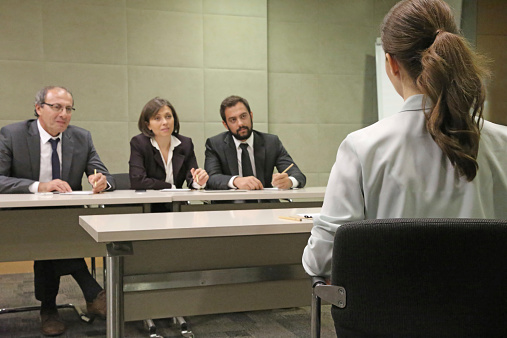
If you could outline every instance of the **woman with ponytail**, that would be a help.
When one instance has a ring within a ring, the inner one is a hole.
[[[405,99],[401,111],[370,126],[349,134],[339,147],[336,160],[331,172],[321,213],[314,218],[314,226],[303,256],[303,265],[308,274],[315,276],[329,276],[331,272],[331,259],[334,233],[341,224],[366,219],[399,218],[466,218],[507,219],[507,127],[494,124],[484,120],[485,82],[489,72],[484,68],[482,58],[473,51],[458,30],[449,6],[443,0],[404,0],[395,5],[386,16],[381,27],[381,37],[386,59],[386,71],[396,90]]]

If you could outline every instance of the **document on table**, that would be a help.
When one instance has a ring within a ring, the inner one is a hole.
[[[230,189],[228,190],[200,190],[201,192],[212,193],[216,193],[233,192],[248,192],[249,190],[234,189]]]
[[[276,191],[291,190],[296,190],[300,188],[281,189],[280,189],[276,187],[272,187],[270,188],[263,188],[263,190],[271,190]]]
[[[162,189],[158,191],[165,192],[189,192],[192,190],[188,188],[175,189],[165,188],[167,189]]]
[[[74,191],[70,192],[60,193],[62,195],[90,195],[94,193],[91,191]]]

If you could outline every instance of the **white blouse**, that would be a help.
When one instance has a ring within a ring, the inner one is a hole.
[[[181,141],[173,135],[171,135],[171,144],[168,152],[167,161],[165,159],[157,142],[154,137],[150,138],[151,144],[159,151],[163,161],[165,168],[166,173],[166,177],[165,182],[170,183],[171,183],[173,189],[176,189],[174,182],[172,162],[173,152],[174,154],[174,148],[181,144]]]
[[[466,218],[507,219],[507,127],[484,121],[480,142],[478,158],[479,169],[476,178],[471,182],[457,176],[454,168],[427,131],[425,124],[426,120],[422,108],[423,95],[415,95],[408,98],[404,104],[401,112],[348,135],[339,147],[335,163],[332,168],[321,212],[314,220],[314,225],[302,258],[304,267],[309,275],[329,276],[331,272],[331,260],[334,234],[339,226],[343,223],[368,219],[401,218],[405,217],[422,218]]]

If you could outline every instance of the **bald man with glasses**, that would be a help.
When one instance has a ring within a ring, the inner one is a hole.
[[[35,105],[35,114],[37,118],[12,124],[0,129],[0,193],[69,192],[82,189],[81,185],[83,174],[87,174],[93,193],[98,193],[105,190],[113,190],[115,186],[114,180],[100,159],[94,147],[90,133],[82,128],[69,125],[74,110],[74,101],[71,92],[64,87],[50,86],[42,89],[36,94]],[[77,282],[82,290],[87,303],[88,316],[106,317],[105,292],[90,274],[83,258],[78,259],[34,261],[34,276],[35,296],[41,303],[41,333],[47,336],[56,336],[65,333],[65,325],[59,316],[56,306],[56,298],[59,288],[60,276],[71,274]]]

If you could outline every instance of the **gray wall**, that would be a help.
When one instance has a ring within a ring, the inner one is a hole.
[[[365,0],[359,1],[315,1],[276,0],[268,2],[269,110],[269,131],[280,135],[285,145],[289,148],[307,176],[309,185],[326,185],[329,173],[335,159],[338,146],[345,136],[350,132],[377,121],[375,65],[375,42],[383,16],[396,1]]]
[[[325,185],[340,142],[346,134],[376,121],[377,112],[376,101],[374,44],[382,18],[396,0],[80,0],[0,0],[0,126],[33,117],[33,94],[46,84],[60,84],[72,89],[76,103],[72,123],[91,130],[98,152],[111,172],[128,171],[129,141],[137,132],[136,122],[143,105],[156,95],[169,99],[174,105],[182,121],[181,133],[193,138],[199,165],[204,166],[204,139],[224,130],[218,112],[220,100],[233,93],[248,98],[254,113],[254,128],[278,134],[293,157],[307,175],[309,186]],[[461,11],[461,0],[449,0],[450,4]]]
[[[476,40],[478,50],[485,54],[492,61],[490,66],[493,74],[491,81],[488,85],[487,108],[485,115],[487,119],[500,124],[507,125],[507,65],[506,61],[507,51],[507,1],[503,0],[482,0],[476,1],[477,9],[477,27],[476,31],[477,35]]]
[[[58,84],[70,88],[74,94],[76,110],[71,123],[90,130],[101,158],[111,172],[128,172],[129,139],[138,133],[137,119],[145,103],[155,96],[161,96],[172,101],[181,120],[181,133],[193,138],[199,165],[204,166],[204,143],[206,138],[224,130],[218,111],[220,102],[227,96],[233,93],[246,96],[256,107],[256,125],[260,130],[267,131],[267,11],[266,0],[48,0],[0,0],[0,126],[16,121],[33,117],[33,98],[37,90],[47,84]]]

